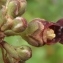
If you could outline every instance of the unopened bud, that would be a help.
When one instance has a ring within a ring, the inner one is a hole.
[[[32,54],[32,51],[30,47],[26,46],[19,46],[21,47],[17,47],[16,50],[18,53],[18,54],[22,61],[29,60],[27,59],[31,58]]]
[[[21,32],[25,30],[27,26],[27,22],[26,19],[25,19],[21,17],[18,17],[14,19],[13,24],[12,31],[16,32],[18,32],[16,33]]]
[[[29,23],[29,24],[27,28],[26,37],[25,41],[26,39],[28,43],[34,46],[38,47],[44,45],[44,43],[42,39],[42,33],[46,24],[47,24],[47,21],[43,19],[37,18],[33,20]]]
[[[7,1],[7,6],[6,4],[7,11],[7,15],[10,17],[15,18],[17,16],[21,16],[25,11],[27,2],[25,1],[27,0],[11,0]]]
[[[8,54],[8,55],[18,61],[22,60],[23,61],[27,60],[32,56],[32,52],[31,48],[27,46],[23,46],[15,47],[5,42],[1,43],[1,44]]]

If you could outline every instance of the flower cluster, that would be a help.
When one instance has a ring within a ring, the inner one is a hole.
[[[27,22],[25,18],[21,17],[23,14],[25,12],[27,3],[26,0],[8,0],[4,3],[7,3],[4,5],[0,5],[3,7],[0,7],[1,8],[0,13],[0,44],[2,51],[2,52],[4,63],[25,63],[25,61],[29,59],[29,57],[30,59],[32,55],[32,51],[30,47],[25,45],[19,46],[14,46],[9,44],[5,41],[4,40],[5,37],[7,36],[18,35],[24,31],[27,27]],[[1,0],[2,4],[3,3],[5,2]]]
[[[4,41],[4,38],[7,36],[19,35],[31,45],[36,47],[40,47],[46,44],[49,45],[54,44],[58,42],[61,42],[59,43],[63,44],[63,19],[58,20],[56,23],[50,22],[44,19],[38,18],[33,19],[30,23],[27,23],[27,20],[25,18],[21,17],[24,13],[25,12],[27,3],[26,0],[6,0],[8,1],[1,0],[1,1],[3,4],[6,3],[5,5],[1,5],[0,8],[1,9],[0,12],[0,44],[2,51],[4,63],[25,63],[25,61],[29,59],[29,57],[30,59],[32,55],[32,51],[30,47],[25,45],[26,46],[22,45],[24,46],[15,46],[11,45]]]

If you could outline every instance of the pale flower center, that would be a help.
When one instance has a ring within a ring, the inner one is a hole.
[[[45,30],[43,34],[43,38],[44,42],[47,42],[47,40],[51,40],[55,38],[56,36],[56,35],[53,29],[48,28],[48,29]]]
[[[54,32],[54,30],[49,28],[49,30],[48,28],[46,33],[47,39],[51,40],[55,38],[56,36]]]

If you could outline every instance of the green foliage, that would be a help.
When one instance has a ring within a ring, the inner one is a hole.
[[[29,20],[33,18],[38,17],[43,18],[49,21],[55,21],[59,19],[60,18],[62,18],[63,14],[63,0],[26,0],[28,1],[27,10],[25,14],[23,15]]]

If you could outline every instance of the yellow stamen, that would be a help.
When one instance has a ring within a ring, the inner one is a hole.
[[[54,30],[49,28],[50,29],[47,29],[46,35],[47,33],[46,37],[47,35],[47,39],[51,40],[55,38],[56,36],[54,32]]]

